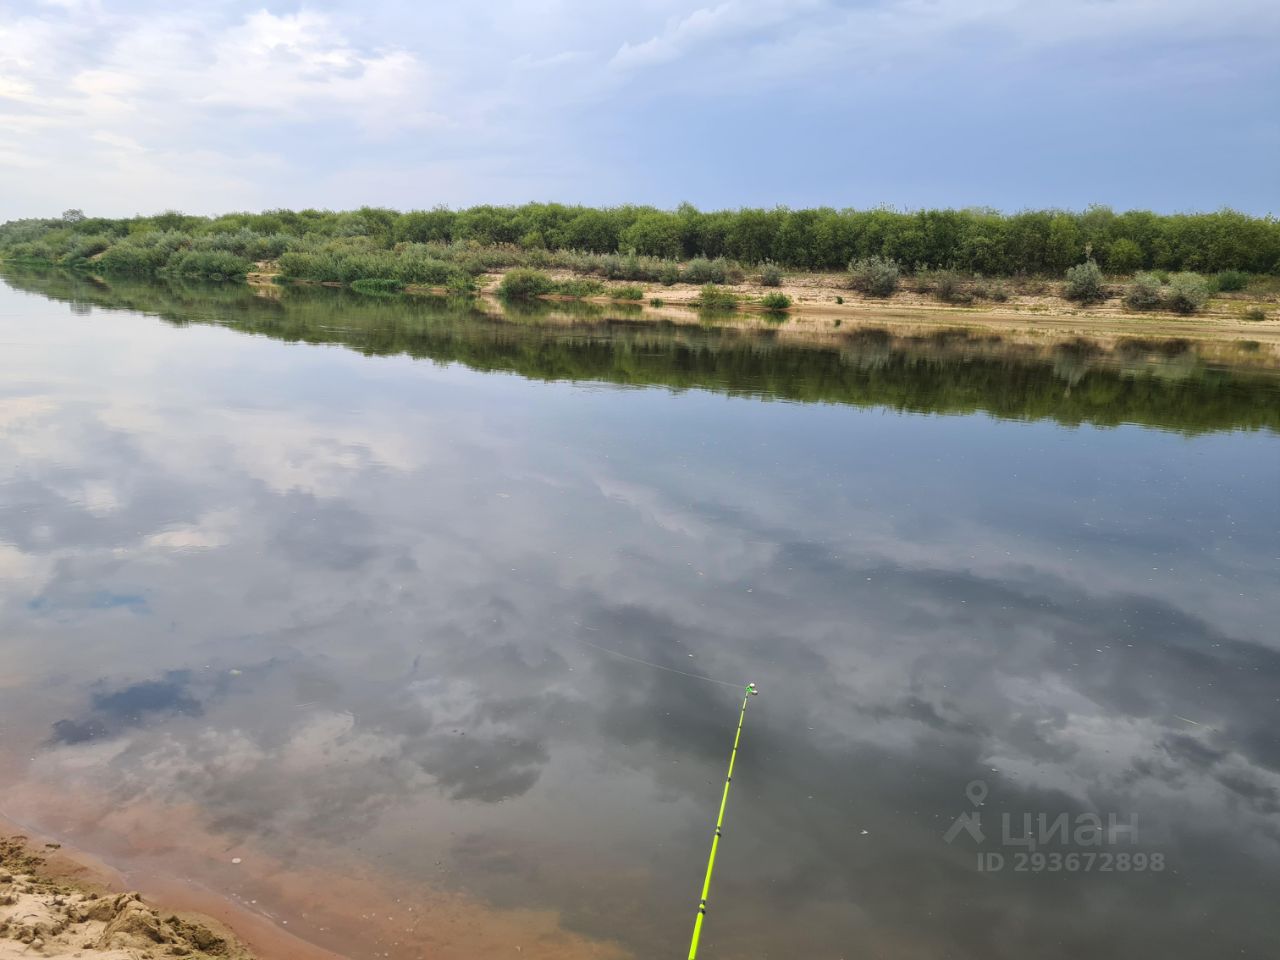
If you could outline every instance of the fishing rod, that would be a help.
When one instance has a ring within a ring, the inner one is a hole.
[[[729,762],[725,784],[714,833],[699,905],[695,920],[688,956],[689,960],[696,959],[718,847],[735,761],[744,721],[747,704],[750,697],[758,694],[755,683],[748,683],[745,688],[740,714]]]

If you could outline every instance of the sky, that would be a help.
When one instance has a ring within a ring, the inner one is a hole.
[[[383,205],[404,209],[534,201],[728,208],[743,206],[1078,208],[1094,203],[1171,212],[1230,207],[1257,214],[1280,213],[1280,3],[1270,0],[791,0],[670,0],[447,3],[398,0],[182,3],[141,0],[0,0],[0,219],[53,215],[73,206],[93,215]]]

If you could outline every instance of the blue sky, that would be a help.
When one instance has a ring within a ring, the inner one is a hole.
[[[369,203],[403,208],[533,200],[725,207],[749,205],[1080,207],[1093,203],[1171,211],[1233,207],[1257,214],[1280,213],[1280,6],[1277,0],[874,0],[857,4],[814,0],[676,0],[431,3],[376,1],[290,4],[0,0],[0,218],[53,214],[72,206],[108,216],[175,208],[200,213],[282,206],[344,208]]]

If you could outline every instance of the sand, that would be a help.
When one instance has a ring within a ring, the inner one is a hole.
[[[93,884],[53,875],[44,857],[32,851],[25,837],[0,838],[0,960],[76,957],[91,960],[141,960],[164,957],[215,958],[222,960],[251,960],[251,955],[228,933],[206,918],[162,912],[133,892],[113,894],[101,892]]]

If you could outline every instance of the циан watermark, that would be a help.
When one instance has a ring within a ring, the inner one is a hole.
[[[958,815],[942,837],[946,843],[953,844],[965,836],[981,848],[977,852],[977,869],[981,872],[1074,873],[1128,873],[1161,872],[1167,867],[1164,853],[1127,849],[1139,844],[1138,814],[1133,813],[1124,818],[1109,812],[1104,819],[1099,813],[1057,814],[1023,812],[1020,816],[1006,812],[984,818],[982,808],[990,791],[984,780],[974,780],[965,786],[965,794],[973,808]]]

